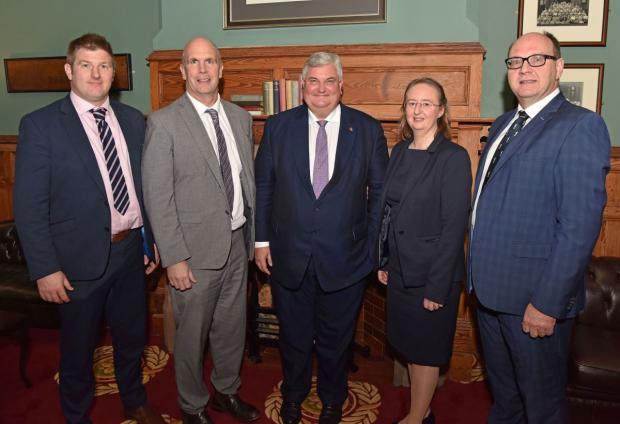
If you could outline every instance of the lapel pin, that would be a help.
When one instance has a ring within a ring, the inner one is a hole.
[[[349,132],[353,132],[353,128],[351,127],[348,128]]]

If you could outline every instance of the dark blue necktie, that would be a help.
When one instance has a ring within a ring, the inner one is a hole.
[[[231,211],[233,210],[234,191],[231,166],[230,164],[225,138],[219,123],[219,119],[218,112],[214,109],[207,109],[206,112],[211,116],[216,134],[218,149],[220,169],[221,171],[227,197]]]
[[[99,135],[101,140],[113,195],[114,207],[122,216],[127,212],[130,202],[126,183],[121,166],[112,132],[108,124],[105,119],[105,115],[107,111],[105,108],[95,108],[88,111],[93,114],[97,124]]]
[[[492,158],[486,173],[483,187],[487,182],[491,175],[502,154],[506,148],[510,143],[516,136],[520,131],[529,117],[525,111],[521,110],[518,114],[518,118],[513,123],[500,142]]]

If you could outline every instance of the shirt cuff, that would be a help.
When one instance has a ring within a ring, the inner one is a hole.
[[[267,241],[261,241],[259,242],[255,242],[255,248],[258,248],[269,247],[269,242]]]

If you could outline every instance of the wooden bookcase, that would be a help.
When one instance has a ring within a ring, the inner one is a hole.
[[[224,69],[220,89],[222,97],[229,100],[234,94],[262,94],[263,81],[281,79],[297,80],[304,62],[312,52],[327,51],[339,54],[343,63],[344,85],[343,103],[372,115],[381,122],[390,148],[397,142],[400,110],[405,88],[412,79],[424,76],[433,77],[444,86],[449,102],[454,141],[464,146],[471,155],[473,170],[477,167],[481,136],[486,130],[491,121],[479,119],[484,50],[479,43],[462,43],[321,45],[226,48],[220,48]],[[154,51],[148,58],[151,77],[151,104],[153,111],[166,106],[184,93],[184,82],[179,71],[182,50]],[[464,295],[459,313],[457,337],[451,370],[451,378],[462,381],[472,380],[481,373],[474,369],[479,362],[471,316],[471,309]],[[372,347],[373,351],[381,354],[385,353],[384,294],[372,287],[368,292],[360,317],[356,339]],[[249,340],[257,340],[260,336],[260,321],[258,313],[270,312],[256,305],[250,305],[249,328]],[[266,116],[254,117],[254,143],[259,144]],[[256,303],[256,286],[261,278],[251,278],[250,303]],[[256,354],[256,346],[251,346],[251,354]]]

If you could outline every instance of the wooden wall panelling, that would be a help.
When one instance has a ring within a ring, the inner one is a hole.
[[[17,137],[13,135],[0,135],[0,221],[9,221],[13,219],[13,196],[12,196],[14,181],[16,143]]]
[[[620,257],[620,147],[613,147],[611,157],[611,168],[606,180],[607,204],[603,214],[603,221],[601,231],[593,252],[594,256],[611,256]]]

